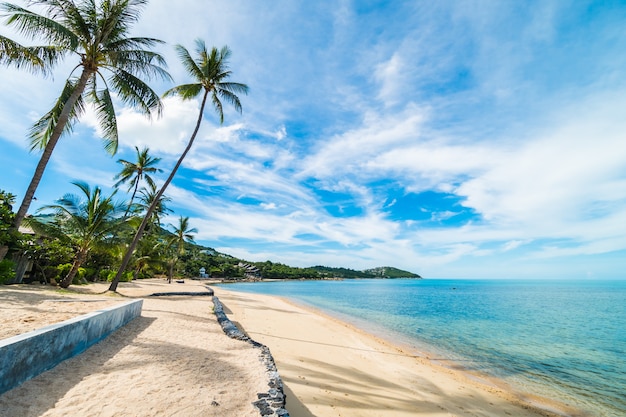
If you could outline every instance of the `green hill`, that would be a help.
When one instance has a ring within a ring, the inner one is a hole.
[[[364,272],[371,274],[377,277],[384,278],[422,278],[420,275],[416,274],[396,268],[388,266],[382,266],[384,267],[379,267],[365,270]]]
[[[387,266],[374,268],[360,271],[344,268],[337,268],[321,266],[316,266],[311,268],[309,268],[319,272],[323,277],[336,278],[422,278],[417,274],[416,274],[396,268]]]

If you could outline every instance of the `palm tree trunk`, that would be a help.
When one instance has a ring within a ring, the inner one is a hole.
[[[168,273],[168,283],[172,283],[173,273],[175,263],[173,260],[172,262],[170,262]]]
[[[72,110],[78,99],[84,91],[88,80],[92,73],[91,71],[84,69],[77,85],[75,89],[65,104],[51,135],[45,147],[23,199],[14,219],[13,229],[18,230],[29,208],[34,196],[36,190],[40,182],[48,162],[57,143],[62,134],[67,123]],[[3,254],[0,250],[0,262],[7,253]]]
[[[60,282],[59,286],[62,288],[68,288],[71,284],[78,271],[79,268],[82,264],[86,258],[87,251],[81,249],[78,254],[73,263],[72,267],[65,278]]]
[[[0,247],[0,261],[2,261],[8,252],[9,247],[7,245],[3,245],[1,246]]]
[[[168,187],[187,154],[191,148],[198,132],[203,118],[203,111],[205,106],[209,91],[205,90],[199,114],[195,128],[191,136],[187,146],[183,153],[178,160],[175,166],[166,181],[157,194],[154,200],[149,207],[130,245],[129,246],[116,275],[109,288],[109,291],[116,291],[120,279],[130,260],[139,241],[143,235],[143,232],[152,214],[159,202],[167,187]]]
[[[124,216],[125,219],[128,215],[131,209],[132,204],[136,195],[138,189],[139,181],[137,181],[135,185],[134,190],[125,213]]]

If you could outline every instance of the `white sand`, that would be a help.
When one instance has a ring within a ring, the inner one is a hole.
[[[212,312],[211,297],[145,297],[141,316],[82,354],[0,396],[0,417],[29,416],[187,416],[258,417],[260,413],[251,405],[258,393],[267,391],[265,367],[259,360],[259,351],[249,344],[226,337]],[[268,346],[275,360],[287,394],[287,409],[293,417],[364,417],[437,416],[534,417],[548,414],[524,405],[519,397],[505,390],[480,384],[460,373],[440,366],[328,316],[274,297],[232,292],[213,286],[229,318],[255,340]],[[191,281],[179,285],[156,279],[119,284],[120,295],[90,294],[106,291],[106,283],[72,288],[70,293],[60,293],[49,287],[29,286],[0,287],[0,327],[13,333],[61,320],[134,297],[144,297],[150,293],[170,291],[204,291],[204,285]],[[74,302],[56,303],[46,300],[71,297]]]
[[[259,360],[259,351],[247,343],[227,338],[215,318],[211,297],[172,296],[145,298],[141,316],[131,322],[85,352],[32,379],[0,396],[0,417],[25,416],[226,416],[259,417],[259,412],[250,404],[257,399],[256,393],[267,392],[265,367]],[[122,294],[135,295],[161,291],[203,291],[204,286],[192,284],[167,284],[161,279],[121,285],[119,289]],[[3,322],[17,311],[18,300],[33,300],[32,311],[34,316],[45,315],[45,306],[39,294],[33,298],[29,291],[22,291],[17,297],[12,293],[12,310],[5,309],[6,291],[14,292],[14,286],[0,288]],[[47,291],[46,298],[66,296]],[[68,310],[78,303],[63,303],[63,309]],[[117,302],[128,300],[119,296]]]
[[[480,416],[500,417],[504,416],[533,417],[551,414],[531,408],[510,392],[490,386],[482,385],[459,372],[439,366],[335,319],[275,297],[232,292],[214,286],[216,294],[227,309],[233,313],[228,316],[237,323],[254,339],[270,347],[288,395],[286,407],[292,417],[327,417]]]

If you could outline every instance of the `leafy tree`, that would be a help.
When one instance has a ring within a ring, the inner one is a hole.
[[[19,234],[17,230],[12,227],[15,215],[13,211],[13,206],[16,196],[3,190],[0,190],[0,253],[0,262],[4,257],[10,248],[10,247],[15,245],[19,240]]]
[[[74,253],[72,247],[62,240],[53,238],[44,238],[42,239],[36,239],[30,243],[23,253],[33,262],[33,266],[39,276],[41,282],[50,282],[50,278],[56,278],[57,273],[56,266],[73,261]]]
[[[133,190],[125,215],[127,216],[133,204],[140,183],[143,179],[151,188],[157,188],[150,174],[161,172],[162,170],[154,166],[162,159],[149,156],[149,149],[145,148],[141,151],[135,145],[136,155],[136,162],[131,162],[120,158],[117,162],[123,165],[122,170],[113,178],[117,180],[114,186],[117,187],[127,182],[129,182],[128,191]]]
[[[161,55],[146,49],[163,42],[152,38],[129,36],[130,27],[139,19],[141,9],[148,0],[30,0],[29,5],[42,6],[46,14],[40,14],[9,3],[0,3],[0,9],[8,15],[7,24],[29,39],[40,39],[49,44],[42,46],[26,46],[0,35],[0,62],[36,72],[50,73],[53,67],[69,54],[78,58],[78,62],[70,74],[60,95],[50,110],[30,130],[31,150],[43,150],[42,155],[14,220],[14,228],[18,229],[26,214],[48,162],[57,143],[62,134],[71,132],[73,126],[84,112],[86,101],[92,103],[102,129],[105,149],[112,154],[116,154],[118,142],[117,125],[111,91],[115,92],[122,101],[137,108],[149,116],[155,111],[160,114],[163,106],[158,96],[140,77],[150,78],[158,76],[169,80],[169,75],[163,68],[165,61]]]
[[[185,149],[145,215],[144,219],[131,243],[115,278],[112,282],[109,290],[115,291],[118,283],[129,261],[138,242],[141,238],[145,227],[160,198],[173,179],[176,173],[192,146],[202,122],[206,102],[210,98],[222,124],[224,120],[222,100],[225,100],[235,107],[237,111],[241,112],[242,107],[237,93],[247,94],[248,86],[240,83],[228,82],[231,72],[228,67],[228,62],[231,52],[226,45],[220,50],[214,47],[209,53],[203,40],[196,40],[196,46],[197,59],[192,58],[187,49],[180,45],[176,47],[179,56],[188,72],[194,79],[194,83],[180,85],[167,91],[164,96],[178,95],[185,101],[203,95],[196,125]]]
[[[85,182],[73,182],[84,195],[67,194],[58,200],[56,204],[44,206],[41,210],[52,210],[56,213],[54,220],[49,223],[43,223],[34,218],[28,221],[34,230],[45,235],[57,237],[66,241],[76,250],[71,269],[60,283],[61,287],[66,288],[70,285],[79,268],[85,262],[90,251],[96,247],[101,247],[107,245],[117,244],[117,238],[118,232],[123,225],[124,219],[119,216],[123,211],[124,205],[113,201],[114,193],[107,197],[103,196],[100,188],[95,186],[92,190]]]

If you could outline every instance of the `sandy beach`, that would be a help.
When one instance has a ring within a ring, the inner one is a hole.
[[[265,367],[259,360],[259,350],[246,343],[226,337],[213,314],[212,297],[175,296],[171,297],[146,297],[151,293],[169,291],[206,291],[206,286],[191,282],[167,284],[164,280],[155,279],[120,284],[119,291],[123,296],[106,296],[93,293],[106,291],[108,284],[96,284],[70,288],[70,292],[59,292],[50,287],[36,285],[0,286],[1,329],[11,329],[22,323],[27,332],[39,321],[56,322],[119,302],[128,301],[129,297],[145,297],[141,315],[80,355],[70,359],[0,396],[0,417],[46,416],[230,416],[258,417],[259,413],[251,404],[258,399],[257,393],[267,391]]]
[[[287,397],[287,408],[292,417],[313,417],[452,416],[515,416],[526,417],[555,415],[548,412],[527,406],[530,398],[522,399],[510,392],[480,383],[459,372],[438,365],[343,322],[308,308],[299,306],[277,297],[232,292],[219,287],[213,287],[217,296],[230,311],[230,318],[246,331],[250,337],[270,348],[285,386]]]
[[[61,293],[49,287],[23,285],[0,288],[2,310],[1,329],[19,333],[21,328],[29,330],[45,317],[48,321],[74,314],[78,315],[133,297],[144,298],[142,315],[92,348],[0,396],[0,416],[197,416],[256,417],[260,414],[251,404],[260,392],[267,391],[266,367],[259,362],[259,352],[249,344],[226,337],[213,314],[211,297],[146,297],[151,293],[165,291],[206,291],[204,284],[192,281],[180,284],[154,279],[120,284],[119,295],[103,295],[107,284],[94,284]],[[292,417],[473,416],[517,416],[526,417],[551,415],[525,406],[516,396],[501,389],[484,385],[453,370],[442,367],[333,318],[275,297],[238,293],[212,286],[230,319],[253,339],[269,347],[275,360],[287,394],[287,409]],[[70,302],[52,302],[59,298],[72,298]]]

